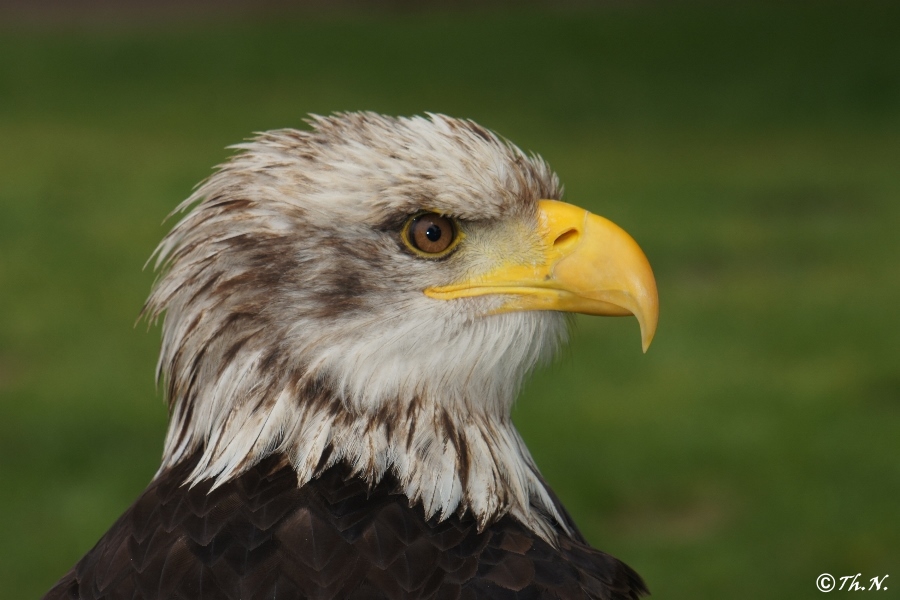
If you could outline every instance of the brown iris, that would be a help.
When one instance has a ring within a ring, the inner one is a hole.
[[[448,250],[454,243],[457,237],[456,227],[451,219],[435,213],[425,213],[413,217],[405,229],[405,237],[412,248],[428,255],[440,255]]]

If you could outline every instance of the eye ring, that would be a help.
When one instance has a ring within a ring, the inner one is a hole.
[[[432,259],[444,257],[453,251],[463,236],[455,220],[450,217],[431,211],[419,213],[410,217],[405,224],[401,233],[401,237],[405,245],[419,256]]]

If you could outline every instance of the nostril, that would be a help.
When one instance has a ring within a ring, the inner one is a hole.
[[[570,242],[574,241],[578,238],[580,234],[578,230],[574,228],[572,228],[565,231],[558,235],[554,242],[554,247],[560,247],[565,245]]]

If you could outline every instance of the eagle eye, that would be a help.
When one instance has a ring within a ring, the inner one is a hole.
[[[408,246],[419,254],[432,258],[440,257],[449,253],[456,245],[459,238],[457,226],[452,219],[433,212],[426,212],[411,217],[407,222],[403,230],[403,239]]]

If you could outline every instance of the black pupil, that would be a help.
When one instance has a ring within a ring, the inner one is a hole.
[[[439,226],[433,223],[428,226],[425,232],[425,236],[432,242],[436,242],[441,238],[442,232]]]

